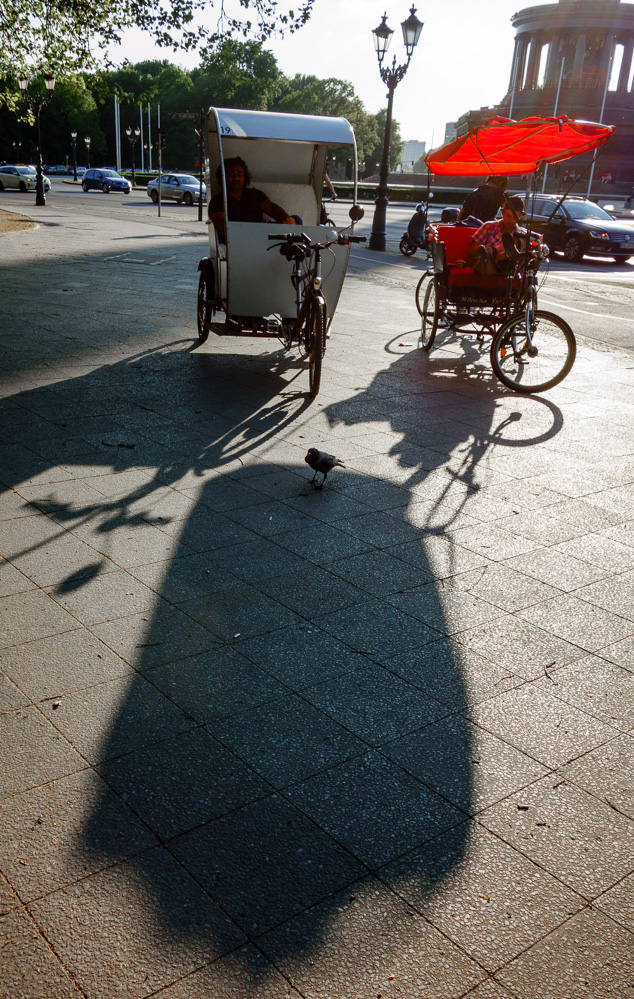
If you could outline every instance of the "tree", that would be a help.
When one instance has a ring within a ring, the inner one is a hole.
[[[17,76],[36,66],[60,76],[88,70],[107,63],[105,52],[108,46],[121,41],[123,34],[132,24],[147,32],[157,44],[173,50],[207,49],[230,37],[252,38],[261,42],[273,33],[296,30],[308,20],[314,0],[301,0],[296,8],[286,7],[290,0],[240,0],[241,16],[231,16],[226,12],[224,0],[28,0],[4,0],[0,5],[0,76]]]
[[[378,140],[374,117],[368,113],[350,83],[336,78],[321,79],[317,77],[298,74],[291,79],[282,77],[279,96],[272,105],[270,109],[291,113],[339,116],[348,119],[355,132],[359,162],[363,162]],[[330,152],[330,158],[340,167],[345,166],[350,158],[350,148],[346,147],[340,150],[333,148]]]
[[[383,148],[387,110],[383,109],[373,116],[379,139],[366,158],[366,170],[368,174],[378,172],[378,165],[382,164]],[[399,123],[393,118],[392,122],[389,161],[389,171],[393,173],[400,162],[405,144],[401,136]]]

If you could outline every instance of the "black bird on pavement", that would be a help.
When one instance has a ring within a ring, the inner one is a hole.
[[[322,472],[323,478],[320,485],[316,484],[316,488],[322,488],[328,474],[335,466],[346,467],[341,460],[332,455],[320,451],[313,447],[308,450],[304,460],[315,472],[312,481],[314,484],[318,472]]]

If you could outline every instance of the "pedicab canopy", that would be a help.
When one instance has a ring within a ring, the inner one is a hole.
[[[570,119],[564,115],[556,117],[531,117],[518,121],[501,117],[496,117],[427,155],[425,161],[431,174],[447,176],[519,175],[533,173],[543,164],[553,164],[598,148],[609,140],[614,130],[614,126]]]

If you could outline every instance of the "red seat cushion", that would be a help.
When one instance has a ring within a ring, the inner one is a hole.
[[[470,267],[452,268],[449,272],[448,280],[450,289],[455,290],[464,287],[470,287],[477,285],[478,289],[483,290],[500,291],[505,292],[507,287],[507,277],[503,275],[482,275],[476,272]]]
[[[445,243],[445,249],[446,263],[449,265],[458,260],[466,260],[471,244],[472,237],[478,230],[474,228],[461,226],[437,225],[438,237],[438,241]]]

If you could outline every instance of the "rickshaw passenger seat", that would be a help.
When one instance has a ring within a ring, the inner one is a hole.
[[[468,227],[447,225],[437,225],[438,236],[438,240],[444,244],[445,250],[445,261],[447,266],[451,265],[459,261],[466,261],[471,243],[472,237],[477,229]]]

